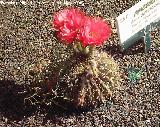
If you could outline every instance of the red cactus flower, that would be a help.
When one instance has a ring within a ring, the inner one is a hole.
[[[111,34],[111,29],[108,25],[107,22],[104,21],[100,18],[96,18],[88,17],[88,19],[87,17],[84,25],[80,30],[78,36],[78,40],[82,42],[83,46],[91,45],[95,45],[99,46],[99,45],[103,44],[104,41],[108,39]]]
[[[54,19],[53,23],[54,27],[57,31],[57,36],[66,44],[72,43],[76,37],[77,35],[78,30],[79,32],[80,27],[82,27],[84,23],[84,20],[85,14],[81,11],[77,9],[66,9],[62,10],[58,12],[54,15]]]

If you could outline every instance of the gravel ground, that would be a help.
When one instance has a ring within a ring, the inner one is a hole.
[[[119,39],[116,32],[115,23],[115,19],[118,15],[138,2],[138,0],[92,0],[67,0],[33,2],[27,1],[25,6],[22,2],[10,3],[5,2],[0,5],[0,81],[0,126],[14,127],[29,126],[67,126],[65,127],[74,126],[90,127],[91,126],[100,127],[104,126],[109,127],[115,126],[134,127],[160,127],[160,49],[160,28],[159,28],[152,32],[152,45],[151,49],[148,53],[144,53],[144,46],[140,42],[125,52],[121,52],[118,45]],[[53,55],[53,47],[55,47],[57,41],[53,35],[52,24],[51,26],[53,12],[69,6],[79,7],[88,14],[102,17],[108,20],[113,30],[112,36],[106,45],[98,50],[103,50],[114,57],[123,73],[124,82],[121,86],[120,90],[114,92],[114,96],[98,108],[92,109],[68,111],[65,111],[55,106],[51,107],[45,106],[28,106],[23,103],[23,96],[18,94],[25,91],[23,86],[30,85],[35,79],[30,73],[31,67],[40,61],[46,65]],[[139,81],[135,83],[130,83],[127,77],[128,73],[126,68],[130,66],[141,68],[144,64],[146,65]]]

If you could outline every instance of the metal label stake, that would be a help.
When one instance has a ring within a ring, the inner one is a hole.
[[[144,37],[143,38],[145,46],[145,53],[147,53],[151,47],[151,39],[150,35],[151,29],[151,25],[149,25],[145,28],[144,33]]]

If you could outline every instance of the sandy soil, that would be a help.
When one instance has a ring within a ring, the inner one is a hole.
[[[32,127],[37,126],[44,126],[48,127],[55,126],[59,127],[64,126],[68,127],[72,126],[83,127],[89,127],[93,126],[98,127],[112,127],[116,126],[133,127],[160,127],[160,42],[160,30],[159,28],[152,32],[152,45],[150,50],[148,53],[144,53],[144,47],[142,43],[138,43],[125,52],[121,52],[119,46],[119,39],[116,32],[115,19],[118,15],[138,2],[138,0],[92,0],[72,0],[68,1],[62,0],[55,0],[50,1],[32,2],[27,1],[25,6],[22,2],[9,3],[5,2],[0,5],[0,81],[0,126],[15,127],[23,127],[28,126]],[[26,88],[25,86],[29,85],[36,79],[30,72],[31,66],[40,61],[44,61],[44,63],[54,56],[54,47],[56,47],[57,41],[53,34],[52,25],[52,17],[54,12],[69,6],[77,7],[83,10],[88,14],[102,17],[108,20],[112,28],[113,32],[112,36],[105,46],[98,49],[102,50],[113,56],[118,63],[123,73],[124,71],[124,84],[121,84],[121,89],[115,92],[113,97],[109,99],[106,103],[97,108],[93,109],[80,110],[66,111],[56,106],[31,106],[24,104],[24,97],[28,93],[25,93]],[[131,84],[127,78],[128,74],[127,69],[130,66],[141,68],[145,63],[146,65],[139,81]]]

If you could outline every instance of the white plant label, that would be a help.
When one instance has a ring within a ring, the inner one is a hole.
[[[160,0],[142,0],[135,5],[134,6],[127,10],[122,14],[118,16],[116,20],[117,20],[118,33],[120,38],[120,42],[122,46],[124,44],[122,43],[127,43],[127,40],[132,37],[133,39],[135,34],[136,34],[147,26],[152,23],[157,22],[160,20]]]

